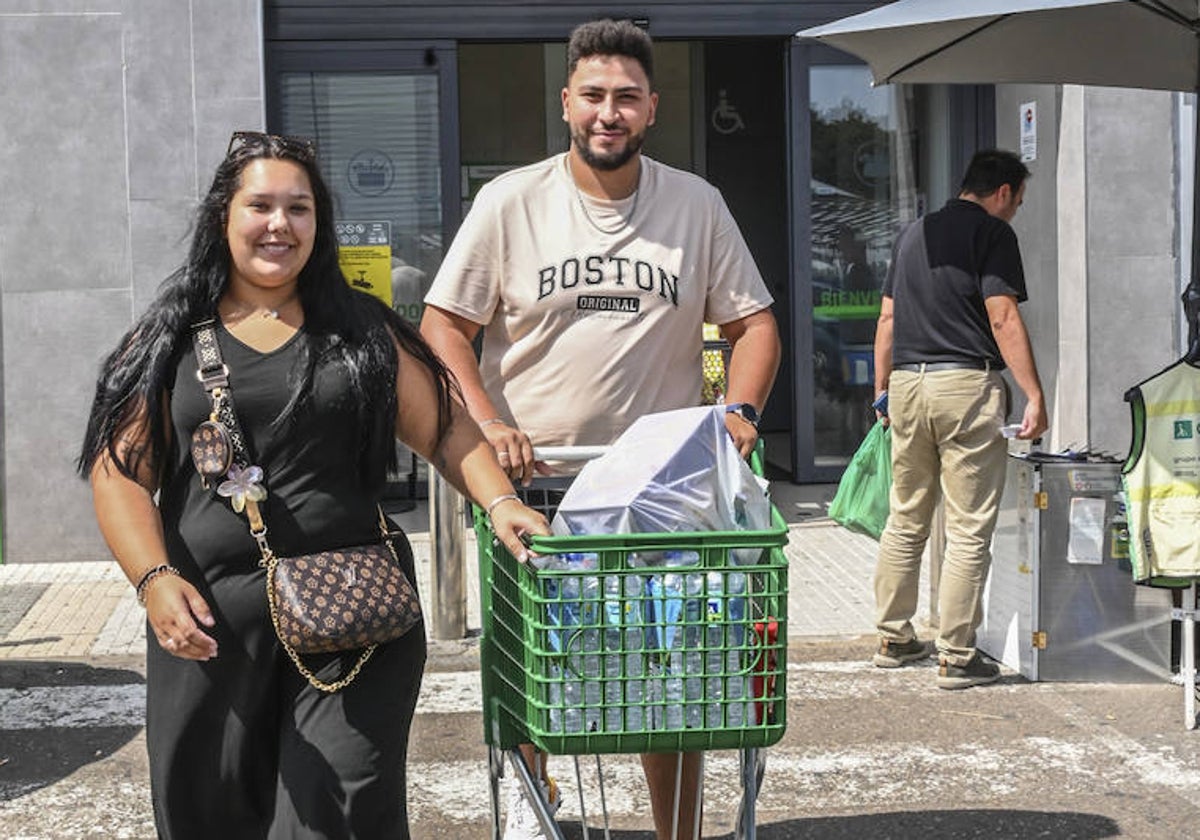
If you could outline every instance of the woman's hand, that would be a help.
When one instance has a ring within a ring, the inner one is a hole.
[[[164,575],[150,582],[145,594],[147,614],[153,632],[160,646],[169,653],[183,659],[206,661],[217,656],[218,651],[217,642],[197,625],[213,628],[215,621],[206,602],[193,585],[180,577]]]
[[[493,531],[508,550],[518,561],[524,563],[528,561],[530,553],[524,540],[533,535],[547,536],[551,533],[546,520],[542,514],[528,507],[515,498],[508,498],[495,505],[489,513]]]

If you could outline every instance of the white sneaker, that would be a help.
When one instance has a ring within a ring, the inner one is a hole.
[[[526,796],[519,780],[510,777],[509,784],[506,825],[502,840],[548,840],[538,820],[535,809]],[[551,815],[555,814],[561,805],[561,795],[555,781],[551,778],[548,783],[539,781],[539,785]]]

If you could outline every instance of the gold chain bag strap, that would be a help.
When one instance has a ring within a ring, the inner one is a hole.
[[[193,326],[193,339],[200,368],[197,374],[213,401],[213,415],[203,426],[217,424],[226,436],[233,456],[224,481],[217,488],[218,494],[229,498],[234,511],[245,514],[261,554],[260,565],[266,569],[266,585],[269,609],[275,632],[286,653],[309,683],[323,692],[335,692],[351,684],[379,645],[400,638],[423,619],[419,597],[401,566],[383,509],[376,507],[382,540],[378,542],[290,557],[277,557],[267,541],[267,529],[258,503],[266,498],[262,469],[251,463],[232,402],[227,369],[222,360],[212,321]],[[323,682],[304,663],[300,655],[363,650],[348,673],[334,682]],[[203,481],[212,474],[201,472]]]

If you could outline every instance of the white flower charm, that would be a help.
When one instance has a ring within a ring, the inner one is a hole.
[[[235,465],[230,468],[227,474],[227,480],[221,483],[217,489],[218,494],[231,499],[231,505],[235,512],[241,513],[244,509],[247,501],[262,502],[267,496],[267,491],[260,483],[263,478],[263,471],[259,466],[251,465],[243,469]]]

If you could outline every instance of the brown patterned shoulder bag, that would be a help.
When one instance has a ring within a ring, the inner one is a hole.
[[[228,380],[229,371],[221,356],[213,320],[193,326],[193,340],[198,366],[197,375],[213,403],[212,415],[193,432],[190,452],[204,484],[222,477],[216,493],[229,499],[234,511],[245,514],[261,554],[260,564],[266,569],[266,586],[270,615],[280,644],[308,682],[321,691],[333,693],[351,684],[379,645],[400,638],[422,620],[421,606],[415,590],[401,566],[393,541],[403,534],[390,532],[383,510],[377,507],[381,539],[377,542],[289,557],[277,557],[267,541],[267,529],[258,503],[266,498],[262,468],[253,464],[235,412]],[[324,683],[302,660],[301,655],[362,650],[353,667],[339,680]]]

